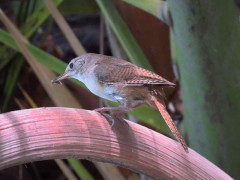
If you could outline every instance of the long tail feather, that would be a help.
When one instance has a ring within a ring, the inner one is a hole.
[[[182,136],[178,130],[171,117],[167,111],[164,105],[164,102],[160,102],[162,101],[160,100],[154,95],[152,95],[152,99],[155,105],[163,117],[168,126],[174,135],[181,144],[185,151],[188,153],[188,148],[185,141]]]

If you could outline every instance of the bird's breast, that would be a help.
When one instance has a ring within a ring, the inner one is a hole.
[[[107,99],[111,101],[115,101],[116,103],[117,99],[113,96],[117,93],[116,92],[112,87],[98,81],[96,77],[93,73],[89,73],[89,74],[80,75],[82,76],[80,77],[75,78],[77,79],[84,83],[89,90],[94,94],[102,98]]]

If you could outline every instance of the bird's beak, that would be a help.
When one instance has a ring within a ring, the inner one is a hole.
[[[70,77],[70,71],[68,71],[63,74],[52,80],[51,82],[54,83],[60,84],[61,82],[61,80],[65,79]]]

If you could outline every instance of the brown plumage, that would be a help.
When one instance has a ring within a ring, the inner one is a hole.
[[[64,74],[52,81],[57,82],[68,77],[72,77],[77,79],[83,82],[89,89],[93,93],[100,97],[113,101],[120,103],[120,107],[106,107],[97,109],[96,111],[101,112],[112,110],[117,111],[115,114],[115,118],[121,116],[125,113],[130,111],[139,106],[143,104],[148,104],[153,107],[157,108],[162,115],[164,119],[176,138],[181,144],[186,152],[188,152],[187,146],[184,140],[174,124],[170,116],[166,110],[163,99],[164,99],[164,93],[162,89],[165,87],[174,86],[174,84],[170,82],[158,75],[152,72],[134,65],[127,61],[112,57],[98,54],[86,54],[72,60],[69,64]]]
[[[152,95],[152,101],[153,101],[155,106],[159,111],[164,119],[166,123],[170,129],[171,131],[177,139],[181,144],[185,151],[188,152],[188,148],[186,143],[184,139],[178,130],[171,117],[167,111],[165,107],[164,102],[161,98],[158,98],[159,96]]]
[[[159,84],[169,86],[174,86],[174,84],[170,82],[158,75],[152,72],[132,64],[127,61],[117,58],[107,56],[99,55],[104,57],[101,60],[101,64],[99,61],[94,71],[95,75],[100,79],[98,80],[104,83],[109,83],[113,84],[117,83],[132,84],[138,85],[149,84]]]

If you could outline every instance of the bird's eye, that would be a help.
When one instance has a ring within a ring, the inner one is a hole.
[[[72,62],[69,66],[72,70],[73,67],[73,64]]]

